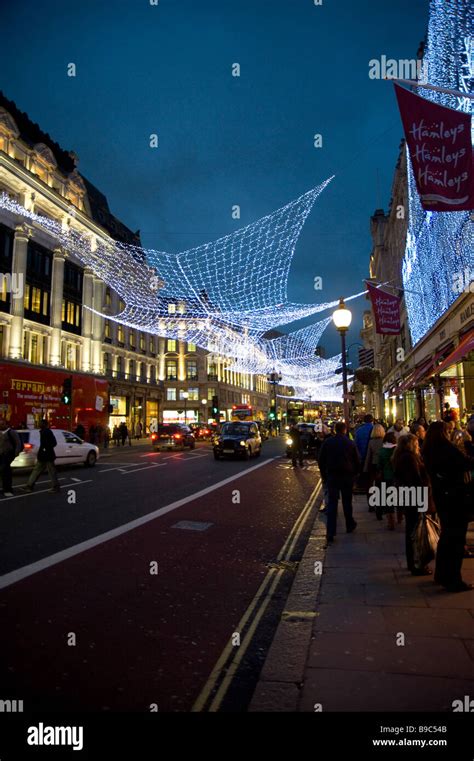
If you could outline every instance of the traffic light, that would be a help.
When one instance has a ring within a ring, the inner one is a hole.
[[[274,404],[272,404],[270,408],[269,415],[269,419],[271,420],[275,420],[276,418],[276,405]]]
[[[217,420],[219,420],[220,416],[219,409],[219,402],[218,397],[219,396],[215,395],[212,398],[212,416]]]
[[[64,379],[62,389],[61,402],[66,405],[72,405],[72,376]]]

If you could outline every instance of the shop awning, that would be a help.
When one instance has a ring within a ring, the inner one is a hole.
[[[444,359],[442,363],[432,371],[431,375],[436,374],[440,374],[453,365],[461,361],[470,351],[474,351],[474,331],[471,331],[448,356]]]

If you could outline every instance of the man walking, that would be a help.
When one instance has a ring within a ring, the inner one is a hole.
[[[360,461],[356,446],[347,436],[347,428],[345,422],[337,422],[335,428],[335,436],[325,440],[322,446],[319,458],[319,466],[323,482],[327,483],[328,495],[328,502],[326,510],[327,520],[327,546],[333,543],[336,532],[339,494],[341,494],[347,533],[351,533],[356,528],[357,524],[353,517],[352,498],[354,481],[360,468]]]
[[[296,424],[293,424],[289,432],[290,437],[292,442],[291,446],[292,464],[293,467],[297,467],[297,458],[299,463],[300,467],[303,467],[303,442],[301,437],[301,433],[299,429]]]
[[[6,420],[1,418],[0,423],[0,467],[3,493],[5,497],[13,497],[12,486],[12,473],[11,464],[15,458],[19,455],[22,450],[22,444],[20,438],[14,429],[10,428]]]
[[[54,463],[56,458],[55,447],[57,444],[56,438],[50,428],[47,420],[42,420],[40,431],[40,444],[37,456],[37,461],[31,473],[25,488],[28,491],[33,491],[36,481],[46,468],[50,477],[52,485],[51,492],[59,492],[60,488],[57,476],[56,468]]]

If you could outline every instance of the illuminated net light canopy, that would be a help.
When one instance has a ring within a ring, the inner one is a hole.
[[[228,358],[231,369],[254,374],[265,374],[275,369],[282,374],[286,383],[327,382],[336,367],[314,356],[316,347],[331,317],[273,340],[264,339],[264,334],[270,329],[296,321],[337,305],[338,301],[315,304],[297,304],[287,301],[287,280],[295,246],[305,220],[317,198],[331,180],[327,180],[291,203],[252,224],[214,242],[176,254],[148,250],[110,240],[104,243],[82,233],[73,214],[66,225],[26,209],[5,193],[0,196],[0,207],[12,214],[14,223],[25,221],[50,234],[58,245],[66,250],[116,292],[126,305],[118,315],[95,313],[128,327],[161,336],[191,342],[211,352]],[[358,298],[362,292],[345,299]]]
[[[402,274],[410,330],[413,344],[418,342],[458,297],[461,291],[456,285],[463,281],[468,287],[474,270],[474,231],[469,212],[432,212],[423,210],[417,191],[409,155],[407,150],[409,204],[409,222]],[[427,45],[424,57],[428,83],[459,91],[472,92],[474,85],[474,43],[473,39],[474,5],[468,0],[431,0]],[[473,113],[474,100],[420,88],[418,93],[428,99],[457,110]]]

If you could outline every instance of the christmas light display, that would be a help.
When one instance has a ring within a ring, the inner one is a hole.
[[[27,209],[5,193],[0,196],[0,207],[14,215],[14,224],[23,221],[50,234],[55,239],[55,245],[63,248],[114,290],[126,306],[117,316],[91,309],[102,317],[129,327],[165,337],[188,341],[229,360],[228,370],[263,375],[275,370],[281,373],[285,382],[316,398],[318,389],[339,399],[341,393],[334,385],[334,370],[340,358],[325,361],[314,354],[323,331],[331,321],[330,317],[299,330],[268,340],[263,335],[270,329],[293,322],[336,306],[338,300],[317,304],[295,304],[287,300],[287,280],[295,246],[305,220],[318,196],[328,184],[328,180],[291,203],[260,220],[214,242],[176,254],[144,249],[110,240],[106,242],[84,235],[73,215],[63,224]],[[349,300],[361,296],[364,291],[345,298]]]
[[[410,331],[413,344],[418,342],[458,297],[460,292],[459,283],[465,278],[464,287],[468,288],[474,269],[474,231],[469,212],[426,212],[422,208],[416,188],[411,163],[407,151],[409,204],[409,224],[402,273]],[[474,83],[474,45],[472,33],[474,21],[474,5],[468,0],[431,0],[430,15],[425,60],[428,83],[464,92],[472,92]],[[418,93],[428,99],[458,110],[472,113],[474,101],[461,97],[420,88]]]

